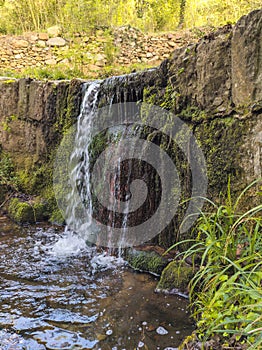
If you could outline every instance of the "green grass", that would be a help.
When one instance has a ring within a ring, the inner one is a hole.
[[[235,201],[232,201],[229,181],[227,197],[224,204],[217,205],[209,200],[209,204],[214,209],[208,213],[203,213],[197,223],[195,239],[181,242],[177,244],[190,244],[189,248],[180,254],[183,260],[190,257],[198,268],[190,284],[190,304],[193,316],[196,320],[198,338],[205,341],[216,335],[220,338],[221,344],[227,345],[232,336],[237,341],[244,344],[250,349],[262,349],[262,220],[261,216],[262,204],[243,212],[239,209],[246,199],[247,191],[258,182],[255,181],[245,189]]]
[[[131,64],[128,66],[114,65],[116,66],[106,66],[92,72],[92,71],[84,73],[81,65],[77,66],[74,68],[65,67],[59,64],[53,67],[27,68],[21,71],[9,70],[0,70],[0,76],[3,76],[13,78],[27,78],[29,77],[33,79],[44,80],[64,80],[77,78],[88,79],[102,79],[116,75],[128,74],[132,72],[137,72],[141,71],[145,69],[152,68],[152,65],[144,63],[138,63],[136,64]]]

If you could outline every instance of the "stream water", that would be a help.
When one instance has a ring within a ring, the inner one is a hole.
[[[123,260],[102,253],[98,254],[94,249],[83,245],[81,241],[71,236],[65,237],[65,233],[53,228],[36,226],[25,228],[16,226],[5,218],[1,218],[0,223],[0,330],[0,350],[7,350],[55,350],[98,349],[105,350],[162,349],[176,349],[183,338],[192,332],[193,326],[189,319],[186,300],[177,296],[167,296],[154,293],[157,279],[147,274],[135,273],[126,266]],[[72,251],[63,251],[63,242],[66,247],[70,246]]]

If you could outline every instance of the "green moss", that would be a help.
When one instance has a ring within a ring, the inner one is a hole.
[[[33,208],[29,203],[20,201],[18,198],[12,198],[10,202],[8,208],[8,213],[12,220],[13,219],[15,222],[20,223],[33,223],[37,220],[35,220],[34,212]]]
[[[45,220],[49,217],[49,213],[47,204],[43,199],[39,197],[32,203],[32,205],[34,212],[35,220],[38,221],[36,222]]]
[[[52,163],[48,162],[38,166],[40,165],[30,165],[24,169],[17,172],[18,179],[19,185],[20,190],[28,194],[39,195],[46,185],[52,182]]]
[[[176,110],[177,105],[177,101],[180,95],[178,91],[174,90],[174,89],[170,83],[164,88],[160,89],[159,87],[155,87],[145,88],[143,91],[143,101],[146,103],[156,105],[161,107],[167,110]]]
[[[210,198],[217,198],[222,193],[226,193],[229,175],[231,177],[233,193],[240,190],[246,185],[243,183],[241,184],[242,175],[241,162],[242,155],[240,151],[246,132],[249,128],[248,124],[249,120],[238,120],[232,117],[226,118],[218,118],[209,122],[201,123],[195,130],[194,134],[205,156],[207,167],[207,171],[209,191]]]
[[[51,223],[59,225],[63,225],[65,222],[64,218],[60,210],[58,209],[54,209],[52,212],[50,217],[49,220]]]
[[[0,185],[4,186],[7,188],[11,188],[15,190],[18,188],[18,180],[17,176],[15,172],[14,164],[12,159],[7,152],[2,151],[1,148],[1,144],[0,146]]]
[[[12,126],[12,122],[17,120],[18,118],[17,116],[13,115],[9,116],[2,118],[4,119],[1,123],[1,125],[3,129],[3,131],[5,131],[9,133],[11,133],[12,129],[11,124]]]
[[[126,259],[131,267],[136,270],[149,272],[155,274],[160,275],[162,271],[167,264],[168,263],[166,259],[154,252],[149,252],[134,250],[130,250],[127,254]]]
[[[11,218],[12,219],[16,222],[21,224],[28,223],[34,223],[36,222],[45,220],[47,216],[47,212],[45,203],[43,203],[40,199],[36,199],[36,200],[31,202],[27,201],[24,201],[18,198],[12,198],[9,203],[8,208],[8,213]]]
[[[178,115],[179,118],[187,122],[199,123],[203,121],[207,120],[210,118],[212,118],[212,115],[206,113],[206,111],[202,110],[199,108],[195,106],[188,106],[182,110]]]
[[[181,263],[176,261],[173,261],[167,265],[163,271],[159,282],[157,286],[157,290],[162,291],[167,291],[178,290],[182,292],[186,292],[189,283],[194,274],[194,272],[193,268],[184,264],[181,265]]]

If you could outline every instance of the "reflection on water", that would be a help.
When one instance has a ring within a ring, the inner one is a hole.
[[[155,294],[156,280],[152,276],[134,273],[127,268],[121,260],[96,253],[94,248],[83,246],[72,247],[75,254],[64,256],[62,245],[57,256],[52,248],[63,234],[53,228],[41,227],[20,228],[1,218],[0,226],[0,350],[40,350],[44,349],[55,350],[99,349],[104,350],[163,349],[175,349],[186,335],[190,334],[193,328],[188,318],[186,300],[173,296],[166,296]],[[74,237],[66,242],[73,243]]]

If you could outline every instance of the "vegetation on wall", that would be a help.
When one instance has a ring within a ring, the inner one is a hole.
[[[50,26],[57,24],[61,25],[64,31],[68,33],[83,32],[91,32],[98,28],[106,28],[114,26],[120,26],[129,24],[146,32],[150,31],[173,30],[179,27],[189,27],[210,25],[217,26],[236,21],[240,16],[245,14],[251,10],[261,7],[260,0],[157,0],[79,0],[75,1],[69,0],[0,0],[0,32],[5,33],[16,33],[28,31],[35,31],[44,30]]]
[[[10,158],[8,154],[1,149],[1,144],[0,147],[0,186],[4,186],[12,189],[13,190],[17,190],[18,186],[18,180],[15,173],[14,165],[11,158]]]

